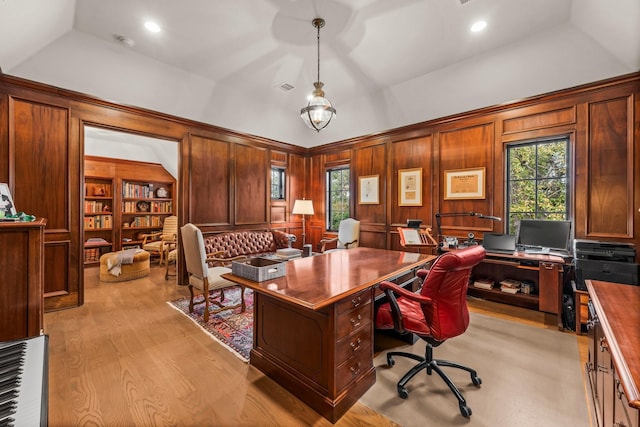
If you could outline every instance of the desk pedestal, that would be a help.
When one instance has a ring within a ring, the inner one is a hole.
[[[253,346],[250,358],[251,363],[334,424],[375,382],[375,370],[373,363],[373,290],[369,288],[315,311],[261,293],[255,292]]]

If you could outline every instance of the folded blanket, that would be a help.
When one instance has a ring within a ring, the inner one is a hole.
[[[122,264],[133,264],[134,256],[139,253],[144,251],[142,249],[134,248],[117,252],[112,254],[108,257],[107,262],[107,268],[110,274],[117,277],[121,274],[121,268]]]

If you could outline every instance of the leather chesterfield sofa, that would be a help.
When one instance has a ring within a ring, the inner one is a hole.
[[[267,230],[263,231],[233,231],[225,232],[204,236],[204,244],[208,262],[210,266],[218,265],[229,266],[232,261],[238,261],[253,257],[269,254],[274,254],[278,249],[289,248],[292,242],[296,241],[296,236],[277,230]]]

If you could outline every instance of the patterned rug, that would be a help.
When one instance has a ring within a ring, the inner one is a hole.
[[[200,304],[194,307],[194,312],[189,314],[189,297],[166,302],[172,307],[186,316],[216,340],[245,362],[249,362],[249,354],[252,347],[253,319],[253,292],[249,289],[245,289],[246,312],[241,312],[241,308],[224,311],[214,315],[210,315],[207,323],[203,322],[204,304]],[[240,304],[240,288],[235,287],[225,290],[225,304],[231,305]],[[210,306],[210,309],[215,309],[215,306]]]

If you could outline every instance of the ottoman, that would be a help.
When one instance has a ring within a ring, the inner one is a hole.
[[[115,282],[126,281],[144,277],[149,275],[150,271],[150,255],[148,251],[141,250],[134,254],[132,264],[122,263],[120,265],[120,272],[116,275],[111,272],[109,268],[109,264],[113,265],[118,258],[118,255],[125,251],[105,253],[100,258],[100,268],[99,275],[100,281],[109,282]]]

